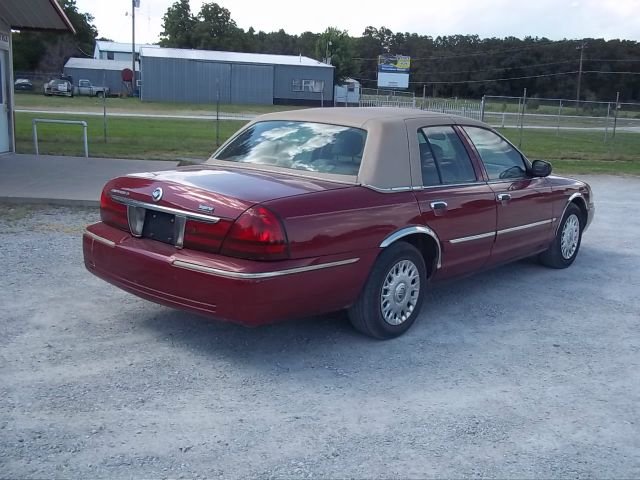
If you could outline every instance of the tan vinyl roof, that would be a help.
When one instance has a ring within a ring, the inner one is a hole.
[[[56,0],[2,0],[0,3],[0,19],[9,25],[11,29],[24,30],[54,30],[75,33],[73,26]]]
[[[336,124],[360,128],[365,128],[365,125],[370,122],[401,121],[412,118],[433,118],[440,121],[443,119],[451,119],[451,115],[414,109],[383,107],[336,107],[334,108],[313,108],[271,113],[260,116],[257,120],[261,121],[270,120],[282,120],[305,121]]]
[[[421,184],[421,178],[415,178],[420,170],[420,161],[416,154],[418,128],[438,125],[453,125],[458,124],[487,126],[481,122],[464,117],[421,110],[385,107],[337,107],[333,108],[315,108],[271,113],[259,116],[245,126],[238,133],[258,122],[276,120],[324,123],[364,129],[368,133],[362,156],[360,168],[357,176],[351,176],[312,172],[296,172],[297,175],[343,181],[367,186],[384,191],[391,191],[408,189]],[[223,165],[228,162],[215,160],[215,155],[206,163]],[[253,168],[281,170],[283,168],[261,165]],[[291,169],[283,169],[287,173],[293,174]],[[225,143],[233,140],[234,136]],[[218,151],[224,148],[225,144]]]

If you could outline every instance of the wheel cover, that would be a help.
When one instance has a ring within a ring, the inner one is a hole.
[[[580,229],[580,225],[579,220],[576,214],[571,214],[566,220],[561,233],[561,240],[560,244],[562,257],[567,260],[571,258],[576,252],[578,245]]]
[[[383,318],[390,325],[400,325],[408,319],[415,308],[419,297],[420,289],[420,277],[418,268],[411,260],[401,260],[392,266],[388,272],[384,280],[381,292],[380,305]]]

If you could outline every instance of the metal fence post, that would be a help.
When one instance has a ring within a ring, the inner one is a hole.
[[[38,156],[39,154],[38,142],[37,131],[36,120],[34,119],[33,118],[32,123],[33,136],[35,155]]]
[[[103,69],[103,92],[102,96],[103,104],[103,130],[104,142],[106,145],[107,141],[107,126],[106,103],[106,70]]]
[[[614,122],[612,132],[612,139],[615,138],[617,124],[617,120],[619,107],[619,100],[620,92],[617,92],[616,97],[616,101],[614,113]]]
[[[605,125],[604,142],[606,143],[608,139],[608,126],[610,115],[610,102],[608,102],[607,105],[607,115],[605,121]]]
[[[485,115],[485,107],[486,97],[487,96],[483,95],[481,100],[480,109],[480,121],[484,121]]]
[[[521,147],[522,146],[523,136],[523,127],[525,111],[526,107],[527,89],[525,87],[524,90],[522,100],[522,112],[520,118],[520,128],[519,145],[517,146]]]
[[[557,125],[557,136],[561,135],[560,134],[560,127],[562,112],[563,106],[563,102],[561,99],[559,102],[558,116]]]
[[[220,146],[219,135],[219,112],[220,100],[219,81],[218,83],[218,87],[216,93],[216,146],[218,147]]]
[[[84,149],[85,157],[87,158],[89,157],[88,148],[88,129],[87,131],[88,126],[86,122],[83,122],[82,127],[83,127],[83,131]]]

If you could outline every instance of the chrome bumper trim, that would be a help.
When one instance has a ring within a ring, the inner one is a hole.
[[[239,279],[262,279],[307,272],[322,269],[351,264],[359,261],[359,258],[353,258],[351,259],[343,260],[302,267],[298,267],[284,270],[265,272],[252,273],[234,272],[205,266],[200,264],[178,260],[173,260],[172,263],[173,266],[212,275],[228,278]]]
[[[184,217],[188,219],[198,220],[209,223],[216,223],[220,221],[220,217],[213,216],[164,206],[132,199],[112,194],[111,197],[116,202],[132,207],[137,207],[152,210]]]
[[[94,240],[104,244],[112,248],[114,248],[116,244],[112,241],[99,236],[85,229],[82,234],[85,235]]]

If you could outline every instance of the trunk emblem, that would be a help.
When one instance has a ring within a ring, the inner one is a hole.
[[[210,213],[214,211],[214,207],[213,207],[206,205],[200,204],[198,207],[199,210],[208,212]]]
[[[155,189],[154,189],[151,195],[153,200],[156,202],[160,201],[162,197],[163,193],[163,192],[162,188],[158,187]]]

